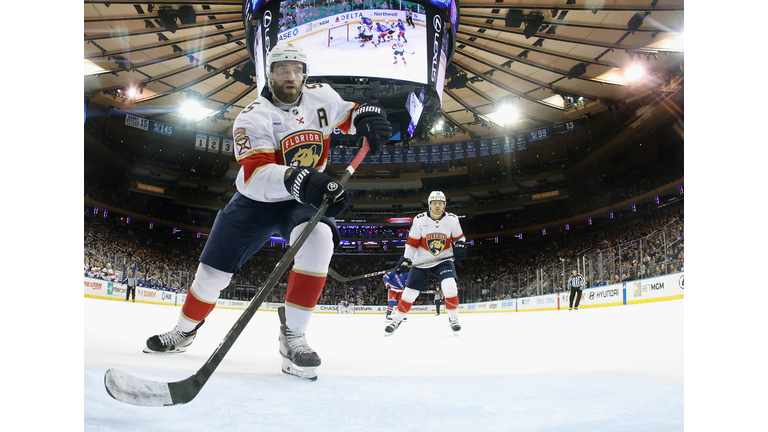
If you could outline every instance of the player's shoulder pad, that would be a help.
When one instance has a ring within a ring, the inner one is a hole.
[[[420,213],[414,217],[414,220],[422,217],[426,216],[426,212],[422,212],[424,213]]]
[[[457,215],[453,213],[447,212],[446,211],[446,216],[449,217],[453,217],[458,219]]]

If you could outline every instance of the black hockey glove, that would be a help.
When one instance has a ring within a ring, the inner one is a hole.
[[[380,148],[384,146],[389,140],[391,136],[391,126],[387,119],[385,110],[380,106],[373,104],[364,104],[357,107],[353,113],[353,124],[355,127],[359,146],[363,137],[367,138],[370,146],[370,154],[377,154]]]
[[[453,249],[455,262],[459,262],[463,260],[467,257],[466,245],[466,241],[458,241],[453,244]]]
[[[330,204],[324,216],[334,217],[341,213],[346,209],[351,198],[351,193],[345,190],[341,184],[335,181],[330,177],[312,168],[306,168],[296,169],[290,168],[285,172],[284,184],[288,192],[292,194],[297,201],[311,205],[317,209],[321,206],[325,197],[329,198]]]
[[[410,259],[403,257],[401,257],[395,269],[396,273],[396,274],[407,273],[410,271],[410,266],[412,265],[412,261]]]

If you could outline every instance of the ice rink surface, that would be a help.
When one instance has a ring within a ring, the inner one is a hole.
[[[84,299],[84,424],[87,431],[399,431],[682,431],[684,395],[683,368],[684,300],[579,310],[517,313],[461,314],[462,331],[454,338],[445,315],[411,315],[392,337],[384,337],[384,315],[314,315],[306,338],[322,359],[317,381],[309,382],[281,373],[278,349],[278,320],[277,313],[259,310],[199,395],[186,405],[159,408],[137,407],[113,400],[104,389],[103,376],[111,366],[139,377],[167,382],[181,380],[194,373],[210,356],[242,311],[214,309],[186,354],[148,355],[141,352],[147,337],[170,330],[178,319],[179,307]]]
[[[397,42],[397,33],[392,41],[384,42],[375,47],[368,41],[362,48],[360,42],[354,39],[357,35],[356,26],[350,25],[350,41],[333,43],[329,48],[327,44],[327,31],[300,38],[297,42],[306,51],[310,61],[309,75],[314,76],[353,76],[386,78],[425,83],[427,82],[427,56],[425,31],[422,27],[420,32],[410,29],[406,32],[407,43],[403,43],[407,65],[398,56],[396,65],[392,45]],[[374,33],[373,41],[378,41],[377,33]],[[343,68],[339,69],[339,63],[343,61]]]

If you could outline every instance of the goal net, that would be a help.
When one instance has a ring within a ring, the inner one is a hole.
[[[354,314],[355,312],[355,305],[354,303],[350,303],[340,302],[338,305],[337,309],[337,313],[340,314]]]
[[[327,45],[328,47],[349,41],[350,35],[349,24],[344,24],[329,28],[328,32]]]

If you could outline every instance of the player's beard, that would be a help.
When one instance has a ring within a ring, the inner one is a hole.
[[[294,80],[290,81],[280,80],[272,80],[272,92],[279,102],[286,104],[292,104],[296,102],[301,94],[301,83]],[[285,88],[292,86],[292,88]]]

